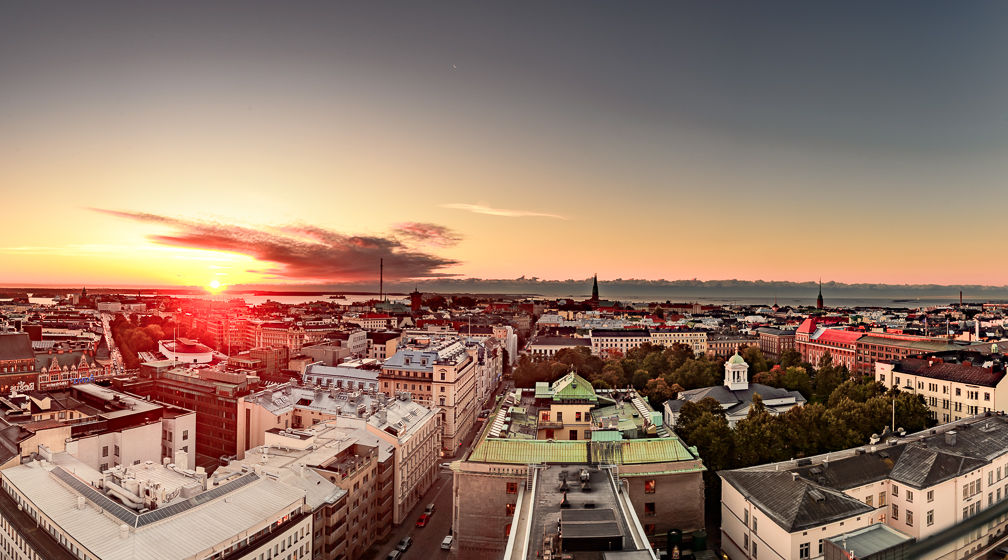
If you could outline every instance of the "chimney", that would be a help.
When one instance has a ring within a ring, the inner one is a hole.
[[[82,496],[78,496],[77,501],[77,509],[80,510],[84,510],[86,506],[86,499]]]
[[[130,529],[129,525],[125,524],[121,524],[120,527],[120,538],[123,539],[128,539],[129,535]]]
[[[945,443],[950,446],[956,446],[956,431],[951,430],[945,433]]]

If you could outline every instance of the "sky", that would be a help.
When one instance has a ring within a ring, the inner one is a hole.
[[[1008,194],[1008,6],[1002,3],[892,2],[515,2],[324,2],[264,3],[0,2],[0,185],[5,228],[0,236],[0,284],[121,285],[304,284],[357,282],[374,277],[383,258],[386,278],[569,278],[716,279],[1008,285],[1008,262],[1001,236]]]

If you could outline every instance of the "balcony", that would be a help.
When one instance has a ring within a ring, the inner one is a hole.
[[[538,423],[538,429],[562,429],[564,426],[563,422],[559,421],[552,421],[540,420]]]

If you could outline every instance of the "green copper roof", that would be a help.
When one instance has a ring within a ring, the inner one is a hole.
[[[542,381],[540,382],[536,382],[535,387],[535,399],[549,399],[552,395],[548,382]]]
[[[470,455],[468,460],[478,462],[516,464],[561,463],[595,463],[634,464],[657,463],[695,460],[696,456],[690,453],[677,437],[627,440],[616,440],[600,431],[598,435],[606,440],[594,440],[556,441],[488,438],[479,442]]]
[[[574,372],[570,372],[552,384],[553,400],[585,400],[593,402],[598,401],[593,386],[588,381]]]
[[[740,365],[746,365],[746,363],[742,357],[736,352],[729,360],[730,365],[731,364]]]
[[[584,441],[560,441],[497,439],[489,438],[480,442],[474,449],[469,457],[470,461],[494,463],[524,464],[553,463],[586,463],[588,456],[588,443]]]
[[[591,441],[619,441],[623,440],[621,432],[614,430],[601,430],[599,431],[593,431],[591,435]]]

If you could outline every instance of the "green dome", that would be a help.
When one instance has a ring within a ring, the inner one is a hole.
[[[727,362],[734,365],[747,365],[743,358],[736,352]]]

